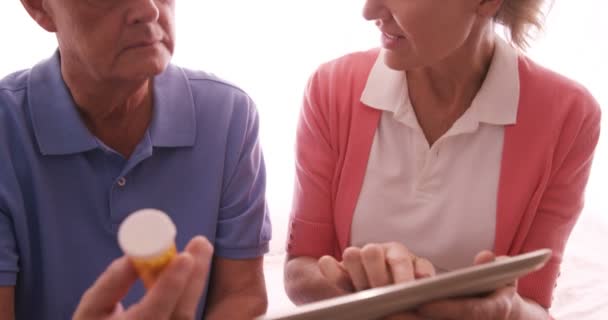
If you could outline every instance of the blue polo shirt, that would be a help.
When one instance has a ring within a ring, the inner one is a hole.
[[[130,158],[126,159],[94,137],[83,123],[60,73],[60,57],[56,54],[51,59],[42,62],[31,69],[13,74],[0,81],[0,286],[15,286],[17,319],[70,319],[83,293],[114,259],[122,255],[117,242],[117,230],[120,223],[130,213],[141,208],[156,208],[169,213],[177,227],[177,245],[181,250],[194,235],[204,235],[215,245],[215,255],[232,259],[256,258],[267,252],[271,231],[265,198],[265,170],[258,138],[258,116],[252,100],[240,89],[206,73],[189,71],[172,65],[154,79],[153,119],[145,135]],[[145,293],[139,281],[123,300],[125,307],[135,302]],[[198,311],[201,315],[204,308],[204,297]]]

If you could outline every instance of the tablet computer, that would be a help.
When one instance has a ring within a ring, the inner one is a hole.
[[[428,278],[420,279],[405,283],[370,289],[356,293],[299,306],[292,309],[272,314],[268,314],[257,318],[257,320],[295,320],[330,319],[334,320],[375,319],[399,312],[414,308],[424,303],[440,299],[483,295],[502,287],[529,273],[541,269],[551,256],[551,249],[542,249],[531,252],[498,260],[488,263],[456,270]]]

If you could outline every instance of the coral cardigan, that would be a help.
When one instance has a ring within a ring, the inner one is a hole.
[[[546,308],[550,306],[554,289],[567,239],[583,207],[584,192],[600,130],[600,107],[585,88],[536,64],[524,56],[520,56],[518,64],[520,80],[520,98],[516,125],[506,125],[497,201],[495,240],[495,254],[500,255],[514,255],[542,248],[553,249],[553,256],[544,268],[518,281],[518,290],[521,295],[537,302]],[[295,192],[286,250],[290,256],[312,256],[332,255],[339,259],[343,251],[349,244],[352,219],[362,185],[375,132],[379,122],[381,111],[364,105],[360,99],[369,74],[380,50],[353,53],[322,65],[311,78],[306,91],[297,132]]]

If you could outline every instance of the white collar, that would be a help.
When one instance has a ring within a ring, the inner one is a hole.
[[[497,125],[507,125],[516,123],[517,113],[519,103],[520,85],[518,65],[518,52],[497,35],[494,54],[486,77],[480,89],[476,95],[470,107],[453,126],[476,127],[481,122]],[[395,118],[406,123],[417,122],[408,94],[406,72],[390,69],[384,62],[384,50],[381,51],[371,71],[361,97],[361,102],[373,108],[394,113]]]

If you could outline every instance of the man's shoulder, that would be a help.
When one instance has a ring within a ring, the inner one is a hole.
[[[185,77],[189,85],[189,89],[196,109],[198,114],[208,118],[234,118],[234,117],[246,119],[257,113],[257,109],[253,100],[247,92],[240,87],[212,73],[180,67],[172,66],[172,68],[177,68]]]
[[[189,83],[194,94],[203,92],[205,93],[218,95],[239,96],[239,95],[248,96],[248,94],[239,86],[225,79],[220,77],[213,73],[200,70],[195,70],[182,67],[178,67],[181,69]]]
[[[23,119],[23,115],[25,104],[27,97],[27,87],[30,69],[12,73],[0,80],[0,129],[10,130],[15,124],[16,126],[17,119]]]
[[[31,69],[26,69],[24,70],[17,71],[6,76],[0,80],[0,92],[4,93],[8,93],[21,91],[27,89],[27,80]]]
[[[8,75],[0,80],[0,112],[6,112],[15,109],[16,105],[20,105],[25,97],[27,86],[29,73],[30,69],[16,72]]]
[[[170,65],[155,86],[163,97],[158,97],[169,103],[171,108],[192,108],[194,120],[197,130],[198,141],[204,141],[216,143],[226,137],[238,137],[243,138],[250,134],[249,130],[256,126],[258,121],[258,113],[256,105],[247,93],[239,87],[211,73],[193,70],[173,65]],[[164,116],[171,117],[171,111]]]

